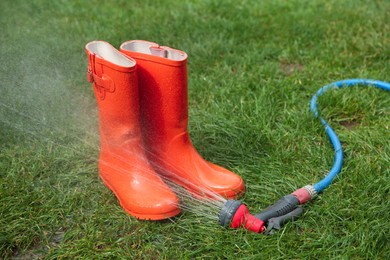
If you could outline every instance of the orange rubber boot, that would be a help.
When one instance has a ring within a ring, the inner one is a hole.
[[[160,220],[177,215],[180,211],[178,207],[179,203],[178,198],[166,185],[149,164],[143,149],[139,118],[139,99],[136,72],[136,62],[118,51],[108,43],[101,41],[94,41],[86,44],[86,51],[88,58],[88,79],[93,85],[99,112],[100,144],[100,156],[98,165],[100,176],[106,186],[112,190],[126,212],[140,219]]]
[[[239,176],[221,167],[206,161],[200,156],[192,144],[187,130],[188,116],[187,54],[181,51],[161,46],[156,43],[136,40],[123,43],[119,50],[136,60],[138,68],[137,72],[139,80],[141,119],[141,125],[144,144],[148,156],[157,171],[173,181],[185,187],[191,192],[201,196],[210,197],[216,193],[227,198],[235,198],[245,192],[244,182]]]

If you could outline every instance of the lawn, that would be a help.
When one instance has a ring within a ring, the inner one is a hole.
[[[185,51],[189,56],[189,128],[192,141],[202,156],[239,174],[246,181],[247,193],[242,199],[255,214],[282,196],[304,185],[315,182],[325,175],[333,164],[333,151],[320,123],[309,113],[309,100],[318,88],[334,81],[349,78],[370,78],[390,82],[390,1],[337,0],[195,1],[98,1],[2,0],[0,6],[0,258],[30,259],[82,258],[185,259],[200,258],[263,259],[388,259],[390,255],[390,95],[384,91],[359,87],[329,92],[320,98],[319,105],[322,114],[339,135],[345,154],[345,162],[341,173],[331,187],[307,205],[303,216],[272,236],[250,233],[244,230],[228,230],[209,219],[188,211],[173,219],[159,222],[139,221],[124,212],[115,198],[98,177],[97,162],[99,144],[96,106],[91,86],[86,79],[87,60],[84,49],[86,43],[93,40],[106,40],[116,47],[126,40],[144,39]]]

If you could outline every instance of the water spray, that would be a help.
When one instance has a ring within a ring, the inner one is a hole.
[[[366,79],[348,79],[335,82],[320,88],[312,98],[310,104],[310,109],[314,116],[320,120],[334,148],[334,162],[333,166],[326,176],[320,181],[312,185],[307,185],[282,198],[261,212],[254,216],[249,213],[247,207],[241,202],[237,200],[227,200],[222,209],[219,215],[219,224],[224,227],[229,228],[243,228],[258,233],[272,234],[275,230],[279,230],[285,223],[297,219],[303,212],[303,205],[314,198],[318,194],[322,192],[331,184],[333,180],[341,171],[343,162],[343,152],[341,143],[336,133],[318,113],[317,104],[317,98],[329,90],[361,85],[362,86],[370,86],[390,91],[390,84],[382,81]]]
[[[335,132],[319,114],[317,107],[317,99],[327,91],[346,87],[359,86],[370,86],[390,91],[390,84],[382,81],[363,79],[350,79],[335,82],[320,88],[312,98],[310,104],[310,108],[315,117],[319,119],[323,125],[324,129],[332,144],[335,152],[333,166],[326,176],[320,181],[312,185],[307,185],[289,194],[284,196],[272,205],[257,214],[252,215],[245,204],[238,200],[231,199],[227,200],[209,190],[201,190],[203,199],[195,196],[167,178],[163,178],[165,182],[168,182],[180,196],[181,201],[179,207],[184,210],[189,211],[202,217],[207,217],[214,221],[218,221],[219,225],[228,228],[236,229],[241,228],[257,233],[272,234],[277,230],[281,229],[284,224],[290,221],[295,220],[303,214],[303,207],[306,203],[314,198],[331,184],[333,180],[341,171],[343,160],[343,153],[341,144]],[[39,134],[20,127],[2,119],[1,121],[16,129],[40,138],[44,141],[57,145],[66,146],[54,142]],[[30,121],[35,124],[41,121],[31,116],[22,113],[10,106],[0,103],[1,107]],[[86,141],[74,136],[76,138],[89,146],[94,150],[98,150],[98,148]],[[155,163],[154,167],[162,171],[167,170]],[[62,129],[53,128],[52,130],[66,134]],[[117,158],[125,163],[125,158]],[[96,135],[91,139],[97,139]],[[111,167],[119,167],[112,164]],[[187,186],[192,184],[187,182]],[[51,126],[43,124],[47,127]],[[187,180],[180,180],[184,182]]]

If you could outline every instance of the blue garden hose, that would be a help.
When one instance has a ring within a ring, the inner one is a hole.
[[[301,215],[303,211],[299,205],[305,204],[329,186],[335,177],[340,173],[343,162],[343,153],[341,144],[338,137],[335,132],[319,114],[317,108],[317,98],[327,91],[336,88],[350,87],[359,85],[366,86],[371,86],[390,91],[390,84],[385,82],[375,80],[363,79],[348,79],[346,80],[338,81],[320,88],[312,98],[310,104],[310,108],[316,118],[319,118],[324,127],[327,134],[333,146],[335,153],[333,166],[327,175],[321,180],[313,185],[308,185],[295,191],[292,193],[283,197],[265,210],[255,216],[267,223],[267,233],[272,232],[273,229],[279,229],[286,222],[295,218],[295,219]]]
[[[317,194],[321,192],[330,185],[332,181],[340,172],[342,167],[343,159],[343,153],[341,144],[335,132],[321,116],[319,116],[317,108],[317,98],[330,89],[338,88],[349,87],[360,85],[365,86],[371,86],[390,91],[390,84],[382,81],[366,79],[348,79],[335,82],[320,88],[312,98],[310,104],[310,110],[314,113],[315,117],[319,118],[321,122],[324,126],[327,134],[335,150],[334,163],[332,168],[326,176],[320,181],[314,184],[313,186]]]

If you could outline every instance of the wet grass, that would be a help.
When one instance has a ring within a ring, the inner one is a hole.
[[[103,39],[118,47],[123,40],[145,39],[184,50],[189,54],[189,97],[190,131],[193,142],[203,156],[240,174],[247,184],[247,194],[243,199],[254,213],[295,189],[318,180],[332,166],[333,152],[321,126],[308,111],[310,97],[322,85],[345,78],[364,77],[390,81],[390,3],[386,1],[220,1],[104,1],[13,1],[0,2],[0,228],[0,258],[109,258],[162,259],[205,258],[258,259],[262,258],[313,259],[335,258],[348,259],[387,259],[390,255],[389,233],[390,191],[390,95],[380,90],[361,88],[343,90],[325,94],[320,100],[320,109],[339,135],[345,151],[345,162],[342,174],[331,187],[309,205],[300,220],[288,224],[281,232],[269,237],[240,231],[226,230],[209,220],[187,212],[171,221],[159,222],[138,221],[123,212],[114,196],[99,180],[96,164],[96,110],[93,94],[85,78],[86,60],[83,47],[90,40]]]

